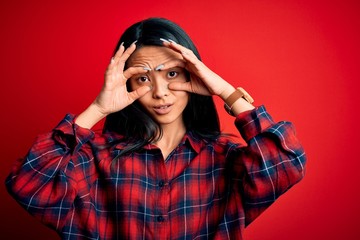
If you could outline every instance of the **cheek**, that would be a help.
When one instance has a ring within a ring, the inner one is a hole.
[[[138,99],[137,100],[140,105],[146,109],[146,108],[149,104],[150,103],[151,103],[153,98],[152,97],[152,91],[147,92],[144,96],[143,96]]]
[[[175,91],[176,98],[180,101],[181,101],[182,104],[187,105],[189,100],[189,93],[188,93],[184,91],[177,91],[176,93]]]

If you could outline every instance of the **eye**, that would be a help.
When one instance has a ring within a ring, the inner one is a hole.
[[[174,78],[178,76],[178,72],[174,71],[170,71],[167,73],[167,77],[170,78]]]
[[[146,76],[141,76],[137,78],[137,81],[140,83],[145,83],[149,81],[149,78]]]

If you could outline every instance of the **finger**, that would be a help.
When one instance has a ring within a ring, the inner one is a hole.
[[[119,49],[117,51],[113,57],[111,58],[110,63],[107,68],[107,72],[110,71],[112,71],[116,66],[117,65],[121,55],[123,54],[125,47],[124,49],[123,43],[123,41],[120,45]]]
[[[195,62],[200,61],[193,52],[193,51],[181,45],[170,39],[167,42],[163,41],[164,42],[164,46],[166,46],[179,53],[182,54],[183,58],[188,61],[192,63],[197,63]]]
[[[117,61],[123,53],[125,49],[124,44],[124,42],[122,42],[119,47],[113,58],[113,59]]]
[[[164,70],[169,69],[177,67],[181,68],[185,68],[186,66],[186,62],[184,60],[178,59],[179,60],[175,60],[168,62],[165,63],[165,67],[161,69]]]
[[[192,89],[190,82],[171,82],[173,83],[169,83],[168,88],[171,90],[178,91],[182,91],[193,92]]]
[[[117,68],[120,69],[124,69],[125,63],[131,55],[136,49],[136,42],[138,41],[134,41],[123,53],[120,57],[119,60],[119,62],[117,64]]]
[[[168,87],[169,89],[175,91],[184,91],[201,95],[209,96],[213,95],[204,87],[199,87],[201,86],[196,87],[192,87],[194,86],[189,82],[182,83],[178,82],[173,82],[168,85]]]
[[[148,70],[143,67],[130,67],[124,71],[123,74],[124,80],[126,80],[130,78],[135,75],[139,74],[143,74],[148,72]]]
[[[168,47],[177,52],[180,53],[185,50],[187,49],[181,45],[170,39],[168,39],[160,38],[161,42],[162,41],[164,46]]]
[[[133,91],[129,93],[130,98],[134,101],[143,96],[148,92],[151,90],[151,86],[144,86],[140,87]]]
[[[197,57],[192,51],[187,49],[188,50],[185,50],[181,52],[182,56],[186,61],[192,63],[190,64],[197,65],[201,63],[201,62]]]

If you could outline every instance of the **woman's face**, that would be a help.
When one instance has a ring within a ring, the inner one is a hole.
[[[127,63],[129,67],[133,66],[151,69],[146,74],[136,75],[132,77],[128,80],[131,88],[133,90],[145,85],[151,86],[153,88],[149,92],[138,100],[139,102],[153,118],[157,122],[163,127],[170,124],[174,127],[183,127],[183,122],[182,115],[189,99],[189,93],[182,91],[173,91],[168,89],[168,84],[171,82],[186,82],[187,80],[184,61],[181,54],[165,47],[153,46],[144,46],[134,52],[129,59]]]

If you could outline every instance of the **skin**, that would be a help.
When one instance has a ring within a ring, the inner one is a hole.
[[[189,92],[204,95],[216,95],[225,101],[235,90],[233,86],[212,71],[202,62],[196,57],[192,51],[174,42],[164,41],[163,47],[147,46],[141,48],[136,51],[136,45],[132,44],[129,48],[125,49],[122,44],[113,58],[106,71],[104,84],[102,89],[93,103],[83,112],[76,118],[75,123],[81,127],[90,129],[98,122],[109,114],[121,110],[135,101],[138,100],[146,110],[160,125],[163,131],[163,136],[158,142],[154,143],[160,148],[163,153],[164,158],[178,145],[185,133],[185,128],[182,118],[182,113],[187,103]],[[250,110],[255,107],[240,97],[233,105],[232,110],[236,115],[242,112]],[[129,80],[132,91],[128,92],[125,84]],[[186,69],[190,74],[190,82],[184,75]],[[124,67],[127,60],[129,66],[125,71]],[[164,65],[160,70],[156,70],[160,65]]]
[[[138,74],[132,77],[128,80],[130,84],[131,89],[135,90],[147,85],[152,89],[137,100],[143,106],[156,122],[158,122],[162,128],[169,127],[181,129],[185,129],[182,119],[182,113],[188,103],[189,95],[187,91],[173,91],[168,88],[170,83],[183,83],[187,82],[186,73],[184,68],[185,64],[180,54],[163,47],[145,46],[135,52],[129,59],[128,64],[131,67],[140,67],[152,69],[144,74]]]
[[[186,132],[186,128],[184,124],[182,115],[184,110],[187,105],[189,98],[189,93],[185,91],[173,91],[168,88],[170,83],[183,83],[187,82],[186,72],[184,68],[185,64],[181,55],[168,48],[151,46],[145,46],[136,51],[128,60],[128,66],[133,67],[141,67],[149,70],[144,74],[136,74],[129,79],[130,87],[133,91],[145,86],[149,86],[151,90],[138,99],[139,102],[153,119],[160,125],[164,133],[160,141],[153,143],[163,150],[162,151],[164,158],[177,146]]]

